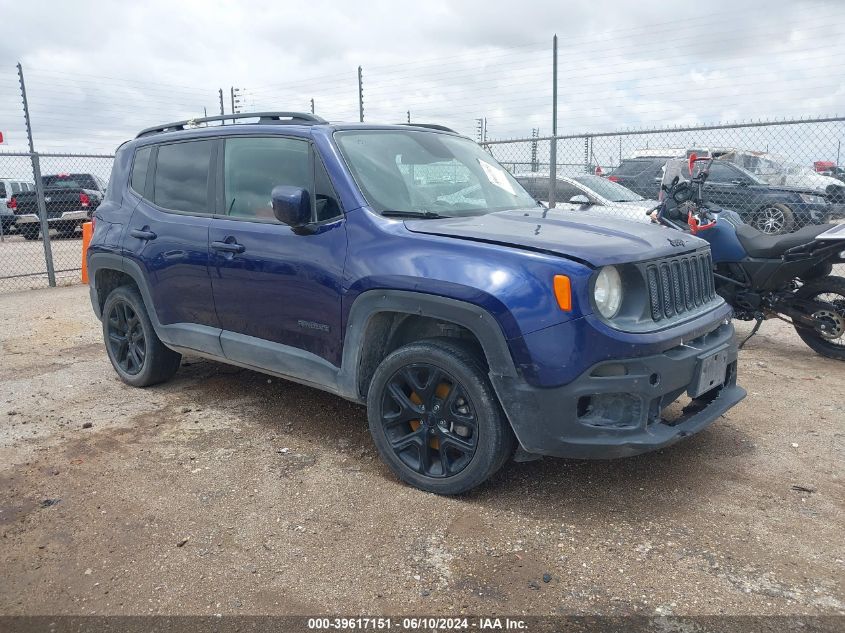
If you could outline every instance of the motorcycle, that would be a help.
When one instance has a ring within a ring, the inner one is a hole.
[[[710,205],[704,198],[703,185],[708,177],[713,158],[700,158],[693,154],[687,159],[674,159],[667,162],[661,186],[660,203],[650,214],[654,222],[696,235],[710,242],[716,291],[733,307],[735,319],[757,321],[749,336],[741,343],[740,348],[758,331],[765,319],[777,318],[792,324],[803,341],[818,354],[834,359],[845,360],[845,278],[832,275],[833,264],[845,262],[845,224],[809,226],[785,235],[767,235],[744,223],[737,213]]]

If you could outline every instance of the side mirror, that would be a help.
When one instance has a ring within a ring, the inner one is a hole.
[[[310,194],[304,188],[292,186],[277,186],[272,189],[271,196],[274,215],[277,220],[294,228],[298,228],[311,223],[312,217]]]
[[[573,204],[585,205],[589,206],[591,203],[588,197],[582,194],[571,196],[569,202]]]

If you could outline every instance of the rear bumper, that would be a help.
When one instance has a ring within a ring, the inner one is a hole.
[[[87,221],[90,217],[91,211],[87,209],[63,212],[60,216],[52,217],[47,219],[48,225],[52,224],[71,221],[82,222]],[[17,225],[40,223],[39,215],[34,214],[24,214],[17,216]]]
[[[702,430],[745,397],[746,392],[736,384],[737,351],[733,326],[727,323],[696,339],[652,356],[603,361],[590,368],[569,384],[552,388],[534,387],[521,380],[504,377],[493,377],[497,392],[521,445],[528,453],[573,458],[612,458],[630,456],[663,448]],[[668,421],[665,410],[684,393],[694,388],[702,360],[716,352],[727,354],[726,373],[714,387],[690,403],[683,412]]]

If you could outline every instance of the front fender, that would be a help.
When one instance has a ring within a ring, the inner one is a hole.
[[[478,339],[485,353],[491,374],[513,378],[518,376],[508,343],[497,320],[483,308],[475,304],[450,298],[404,290],[378,289],[364,292],[359,295],[350,309],[345,330],[346,334],[341,371],[338,380],[339,391],[349,397],[360,397],[358,380],[365,336],[372,320],[376,315],[386,312],[416,315],[440,319],[465,327]]]

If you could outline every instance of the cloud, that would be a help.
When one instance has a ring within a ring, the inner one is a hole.
[[[0,43],[0,127],[7,135],[8,149],[25,147],[14,66],[20,58],[26,71],[36,141],[40,150],[109,151],[139,129],[155,123],[219,112],[218,88],[223,88],[226,111],[230,110],[229,86],[243,87],[247,108],[307,110],[313,97],[319,114],[332,119],[358,119],[356,66],[363,65],[366,120],[394,122],[406,119],[444,123],[474,136],[476,117],[486,117],[491,137],[528,136],[538,126],[544,135],[551,132],[551,36],[559,35],[559,128],[563,133],[718,121],[722,119],[827,114],[845,110],[845,7],[841,3],[777,0],[740,3],[716,0],[707,3],[631,2],[516,3],[500,0],[347,3],[312,0],[304,12],[302,2],[165,2],[161,0],[127,5],[91,2],[15,3],[4,9],[4,22],[21,26],[5,31]]]

